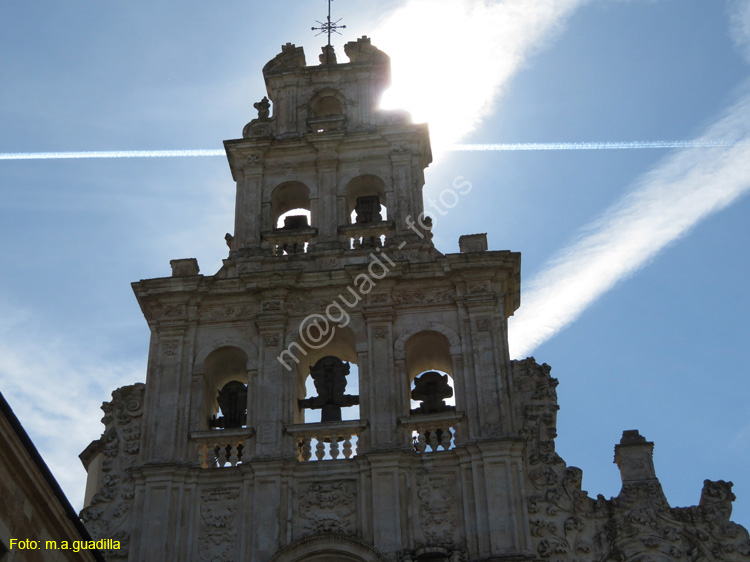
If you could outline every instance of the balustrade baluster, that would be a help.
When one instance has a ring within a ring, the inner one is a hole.
[[[309,461],[312,455],[311,442],[311,438],[307,437],[302,438],[301,456],[301,460],[305,461]]]
[[[338,435],[332,435],[330,438],[330,455],[333,460],[337,459],[339,455]]]
[[[230,453],[229,462],[231,466],[236,466],[239,460],[238,452],[237,443],[232,443],[229,445],[230,449]]]
[[[316,450],[315,455],[318,460],[322,460],[324,458],[325,454],[325,444],[322,437],[318,437],[317,439]]]
[[[440,441],[440,445],[442,446],[445,451],[449,450],[450,448],[453,432],[450,427],[442,428],[442,433]]]
[[[432,451],[432,452],[436,452],[438,447],[437,428],[434,426],[430,426],[428,430],[429,434],[429,441],[428,443]]]
[[[417,437],[416,448],[419,453],[424,453],[426,449],[425,429],[420,426],[417,430]]]
[[[220,444],[217,446],[218,452],[218,467],[221,468],[227,463],[227,457],[226,446]]]
[[[345,459],[349,459],[352,455],[352,449],[351,436],[346,436],[344,440],[343,449],[343,455]]]

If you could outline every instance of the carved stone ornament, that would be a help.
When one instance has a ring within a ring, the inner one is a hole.
[[[388,334],[388,328],[386,327],[377,327],[373,329],[373,336],[377,339],[383,339],[387,338]]]
[[[333,257],[324,257],[318,261],[318,269],[322,271],[330,271],[342,268],[341,267],[341,262],[339,258]]]
[[[242,133],[243,138],[262,138],[273,137],[274,135],[273,121],[258,123],[255,119],[244,126]]]
[[[253,261],[249,262],[243,262],[237,264],[237,270],[239,274],[248,274],[257,272],[262,269],[262,263],[258,261]]]
[[[266,121],[269,119],[270,111],[270,102],[268,97],[264,96],[260,101],[253,104],[253,106],[258,112],[258,120],[262,121]]]
[[[482,318],[478,318],[476,321],[477,330],[480,332],[487,332],[490,330],[491,322],[490,318],[484,317]]]
[[[365,541],[352,535],[337,533],[323,533],[312,535],[307,535],[293,542],[276,553],[268,562],[290,562],[304,560],[309,556],[317,557],[320,552],[330,553],[334,556],[339,552],[344,559],[364,560],[375,562],[392,562],[391,558],[387,557]]]
[[[290,313],[299,314],[306,314],[314,310],[325,311],[326,307],[330,304],[330,300],[315,299],[308,297],[293,297],[285,301],[288,309]]]
[[[529,522],[534,552],[539,558],[557,562],[591,560],[614,562],[750,562],[750,537],[745,529],[729,520],[732,499],[731,483],[705,481],[700,506],[684,508],[670,508],[650,464],[650,444],[634,430],[626,431],[617,450],[624,484],[619,495],[609,501],[600,495],[594,500],[581,488],[582,470],[567,466],[554,452],[554,430],[557,407],[555,389],[557,381],[549,376],[550,366],[537,364],[533,358],[513,362],[512,376],[523,414],[522,436],[527,440],[527,460],[530,469],[527,476]]]
[[[236,558],[237,531],[235,524],[235,518],[238,507],[239,490],[230,489],[214,489],[202,492],[200,509],[201,521],[198,550],[200,562],[234,562]]]
[[[121,548],[117,550],[107,551],[112,560],[127,560],[128,556],[131,524],[131,511],[135,490],[135,482],[129,471],[136,461],[140,443],[143,397],[145,385],[140,382],[133,385],[122,387],[112,392],[112,400],[101,405],[105,414],[102,420],[105,426],[105,430],[100,439],[92,444],[103,454],[101,486],[92,498],[90,505],[81,511],[80,516],[92,536],[96,540],[109,538],[120,541]]]
[[[279,337],[277,336],[265,336],[264,339],[264,343],[265,347],[277,347],[279,344]]]
[[[449,290],[423,291],[418,290],[416,291],[405,291],[394,294],[392,298],[395,303],[400,304],[420,304],[443,303],[451,302],[454,297],[453,291]]]
[[[262,302],[261,306],[261,310],[264,312],[281,311],[283,305],[283,301],[279,300],[267,300]]]
[[[156,306],[151,310],[153,318],[159,320],[173,320],[182,318],[186,316],[186,307],[182,305],[166,305],[162,306]]]
[[[489,292],[489,282],[470,282],[467,287],[469,293],[485,292]]]
[[[393,254],[395,261],[406,261],[410,263],[419,263],[419,251],[403,250],[396,250]]]
[[[263,67],[263,71],[264,75],[272,73],[282,72],[286,70],[292,70],[306,67],[304,52],[302,47],[297,47],[291,43],[287,43],[282,46],[282,52],[277,55]]]
[[[299,495],[299,530],[302,535],[321,533],[355,534],[357,528],[355,519],[356,507],[356,482],[345,480],[343,481],[314,483],[309,485],[306,490]]]
[[[368,298],[368,302],[371,304],[384,304],[389,302],[389,295],[386,293],[371,293]]]
[[[455,533],[457,526],[456,501],[454,487],[455,477],[443,474],[425,474],[420,479],[418,485],[419,511],[419,522],[423,535],[425,543],[436,546],[453,545],[455,541]]]
[[[391,149],[394,152],[408,152],[411,148],[409,143],[404,141],[400,141],[392,144]]]
[[[242,306],[230,306],[218,306],[202,308],[199,314],[201,321],[213,321],[217,322],[228,321],[239,318],[250,318],[256,314],[256,307],[248,305]]]
[[[179,341],[166,341],[162,343],[162,347],[164,356],[169,357],[173,357],[177,355],[179,348]]]
[[[248,155],[243,164],[243,168],[255,166],[261,164],[262,160],[262,155],[258,153],[254,153],[249,155]]]

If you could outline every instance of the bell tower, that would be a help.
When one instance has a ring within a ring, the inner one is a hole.
[[[557,381],[533,359],[510,361],[506,323],[520,302],[520,253],[489,250],[484,233],[461,236],[459,253],[444,255],[433,246],[430,219],[423,214],[422,186],[431,155],[427,125],[413,123],[407,113],[379,110],[378,101],[390,78],[390,58],[364,37],[345,44],[346,63],[327,45],[316,64],[307,66],[303,49],[288,43],[263,69],[267,92],[239,139],[224,142],[236,189],[235,232],[226,235],[229,253],[216,275],[202,275],[195,258],[171,260],[172,276],[138,281],[132,286],[151,332],[146,382],[118,389],[103,407],[105,432],[80,455],[89,474],[83,519],[94,536],[120,540],[124,548],[108,554],[111,560],[147,561],[264,562],[343,561],[437,562],[535,560],[625,560],[616,543],[629,537],[611,529],[647,503],[663,521],[708,521],[726,512],[732,484],[718,482],[708,491],[721,498],[679,516],[667,511],[650,457],[653,445],[632,431],[618,448],[617,461],[624,475],[623,499],[592,499],[580,489],[580,470],[566,466],[554,451]],[[655,542],[632,542],[632,549],[679,540],[668,533]]]
[[[237,186],[235,232],[230,244],[230,259],[268,254],[283,255],[305,251],[319,255],[322,251],[351,249],[353,239],[370,241],[384,237],[416,241],[415,234],[406,226],[405,216],[418,217],[423,210],[421,191],[424,182],[423,169],[432,161],[427,126],[413,124],[405,113],[377,110],[377,104],[390,79],[390,58],[373,46],[368,38],[364,37],[344,46],[350,62],[338,64],[332,47],[324,47],[319,65],[307,66],[302,48],[289,44],[262,69],[269,97],[257,103],[258,117],[244,127],[243,138],[225,142],[230,167]],[[278,225],[279,218],[292,209],[305,210],[309,216],[307,221],[297,215]],[[273,101],[273,117],[269,113],[269,98]]]

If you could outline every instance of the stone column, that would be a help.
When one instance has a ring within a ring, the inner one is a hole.
[[[494,295],[488,292],[489,282],[474,284],[473,290],[482,293],[465,297],[464,301],[468,315],[467,326],[470,335],[473,370],[465,369],[466,385],[474,387],[477,411],[475,421],[478,425],[470,429],[473,438],[499,437],[503,432],[508,430],[506,420],[508,416],[509,406],[504,388],[507,384],[507,366],[501,361],[502,353],[496,344],[504,335],[496,322],[497,308]]]
[[[389,213],[389,220],[395,221],[396,235],[413,234],[407,224],[407,216],[411,216],[412,222],[417,221],[419,212],[415,212],[416,207],[414,201],[415,191],[412,187],[411,153],[406,149],[394,149],[391,154],[393,184],[393,199]],[[422,195],[418,191],[417,195]]]
[[[326,143],[321,146],[315,145],[318,152],[317,159],[318,203],[318,217],[317,221],[318,235],[316,246],[317,250],[333,248],[338,247],[338,226],[348,224],[342,217],[338,217],[337,208],[337,178],[338,156],[333,143]]]
[[[400,480],[399,462],[401,458],[401,453],[377,453],[368,455],[371,471],[372,493],[372,518],[374,547],[383,552],[393,552],[401,549],[404,515],[402,511],[402,496],[405,496],[405,492],[402,488]]]
[[[284,402],[284,381],[288,378],[288,374],[278,360],[284,340],[285,313],[281,312],[260,313],[257,322],[257,327],[260,339],[259,363],[254,404],[256,431],[255,458],[280,458],[286,453],[292,454],[292,451],[283,451],[284,440],[282,439]],[[283,301],[269,301],[279,303],[283,309]]]
[[[259,152],[250,154],[241,170],[241,177],[237,179],[237,189],[236,198],[234,244],[232,249],[251,247],[257,247],[260,243],[261,222],[258,211],[261,207],[261,202],[263,175],[263,158]]]
[[[392,328],[393,310],[389,307],[377,307],[367,306],[366,314],[369,347],[367,375],[364,386],[359,394],[367,394],[369,398],[368,403],[370,446],[372,450],[393,449],[399,445],[396,429],[397,417],[392,409],[397,400],[393,350]]]
[[[186,337],[187,327],[183,323],[166,327],[159,327],[152,337],[145,396],[143,427],[150,429],[143,432],[140,454],[141,461],[145,462],[181,460],[189,429],[188,419],[190,400],[191,377],[186,366]],[[176,305],[172,307],[164,307],[174,314],[184,314],[185,307]]]

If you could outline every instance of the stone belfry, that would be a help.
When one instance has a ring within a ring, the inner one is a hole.
[[[242,138],[224,142],[237,193],[234,233],[225,237],[230,251],[216,275],[201,275],[195,259],[172,260],[172,276],[140,281],[132,285],[151,332],[146,383],[120,388],[103,407],[105,432],[80,455],[89,473],[83,518],[93,535],[121,540],[123,549],[108,553],[111,560],[147,561],[372,562],[543,560],[597,561],[750,560],[747,531],[729,521],[732,483],[706,481],[699,507],[671,508],[664,497],[652,463],[653,445],[635,431],[626,432],[615,453],[624,484],[619,497],[592,499],[581,488],[581,470],[566,466],[554,450],[557,381],[535,360],[510,361],[506,321],[520,305],[520,253],[489,250],[483,233],[460,237],[460,253],[444,255],[434,248],[422,200],[423,172],[432,159],[427,126],[412,123],[407,113],[377,110],[378,99],[390,80],[390,59],[365,37],[345,45],[348,62],[339,62],[331,46],[324,47],[319,64],[308,66],[302,48],[289,44],[263,68],[268,96],[254,105],[259,115],[244,127]]]

